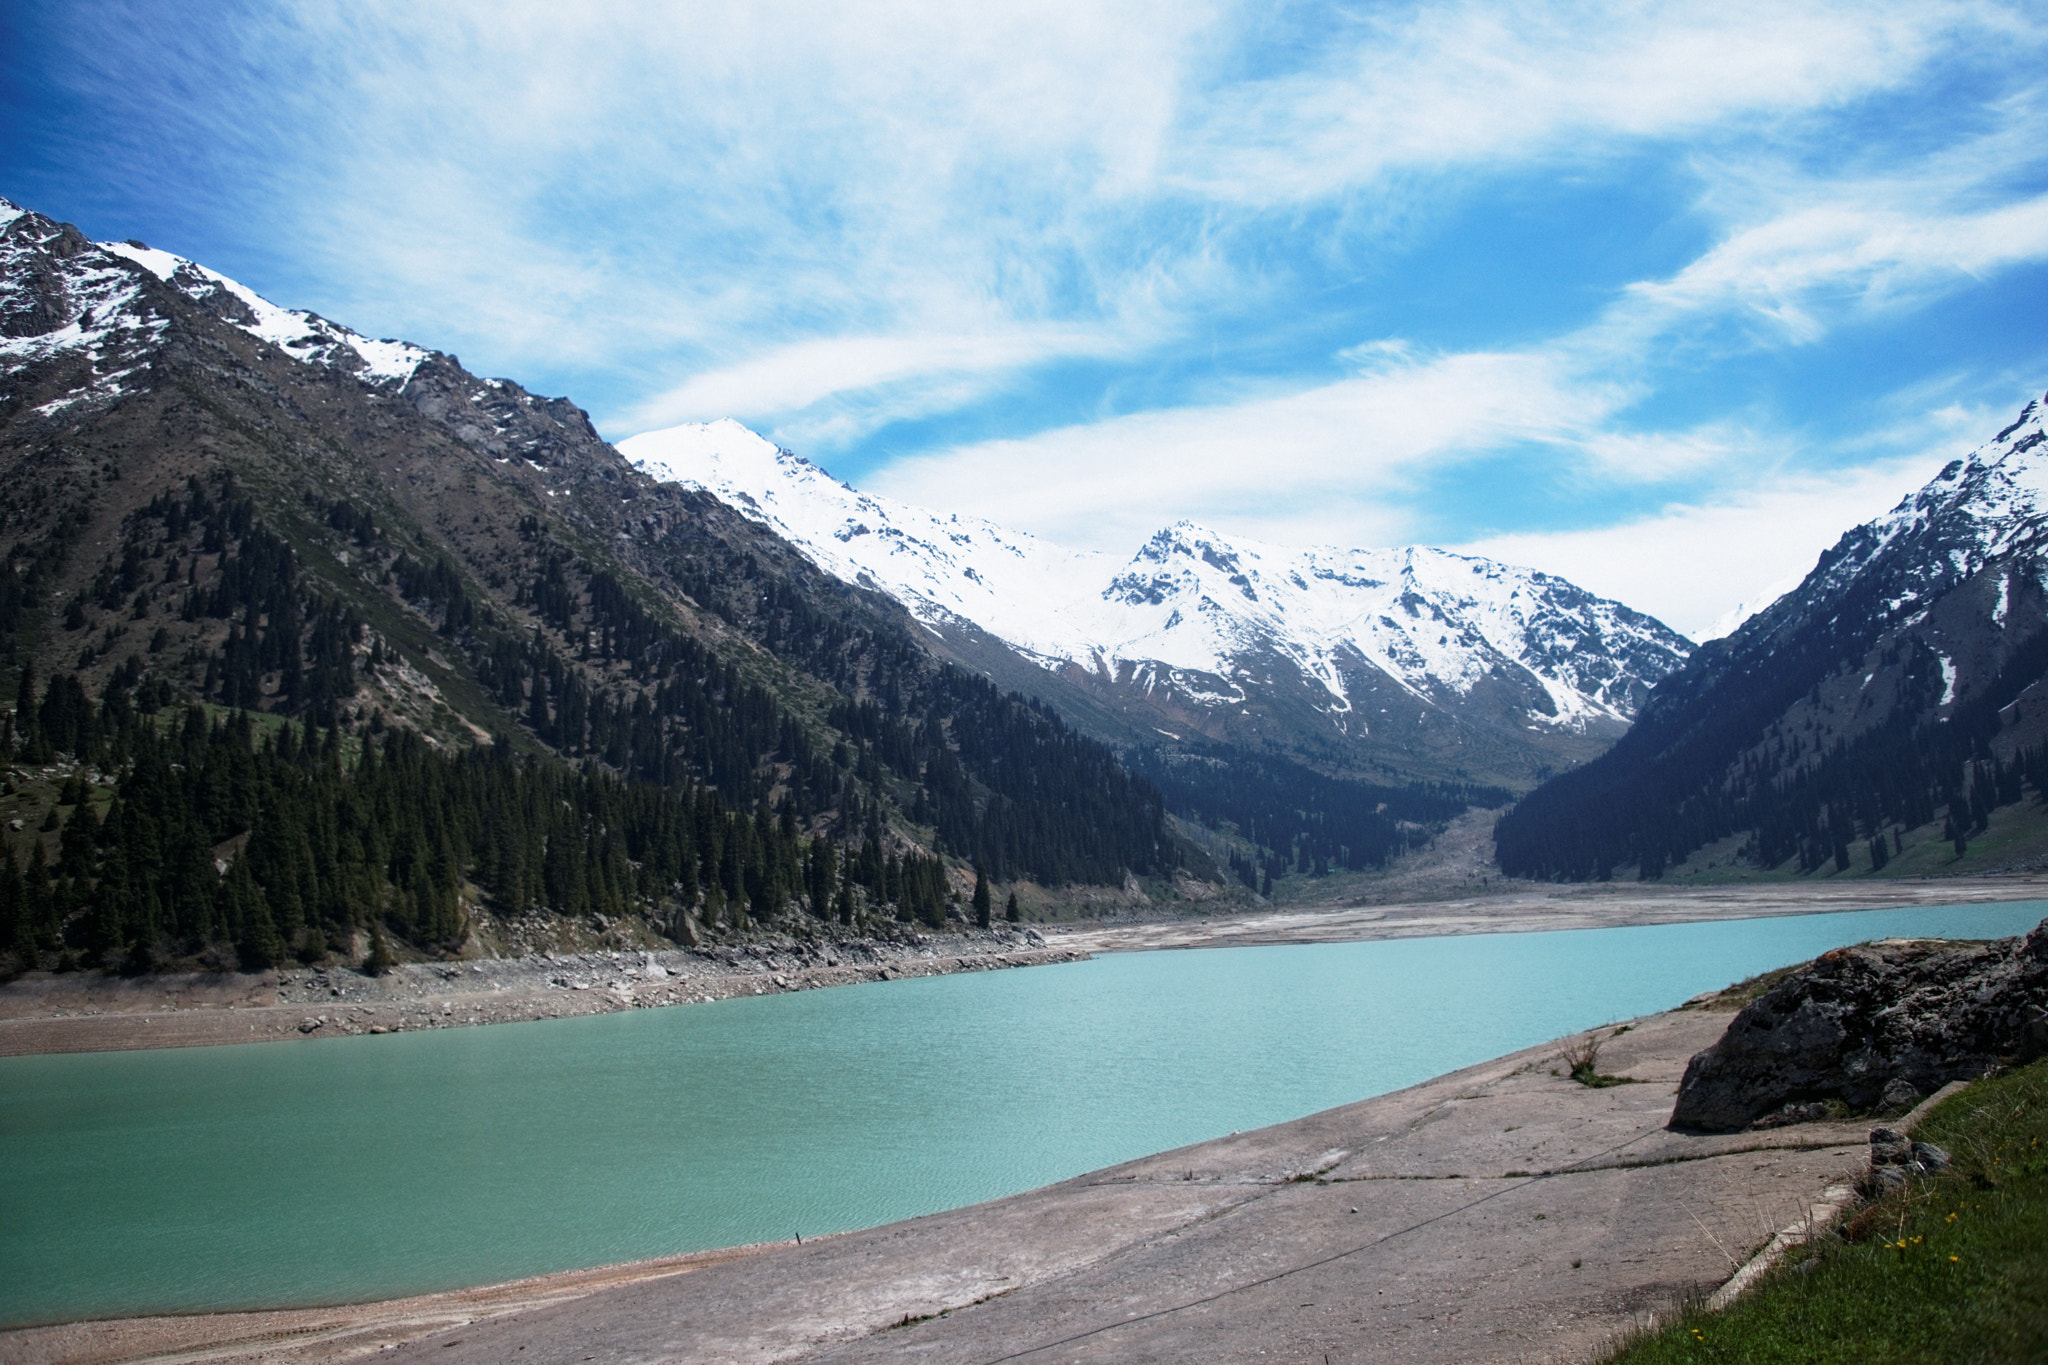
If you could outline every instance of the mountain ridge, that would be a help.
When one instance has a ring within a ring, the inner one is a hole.
[[[2040,400],[2031,401],[1985,445],[1949,465],[1887,513],[1844,534],[1799,585],[1722,640],[1711,641],[1653,692],[1634,729],[1603,759],[1531,793],[1499,826],[1502,867],[1528,875],[1595,877],[1631,866],[1652,877],[1710,845],[1738,839],[1734,862],[1799,871],[1881,871],[1907,851],[1907,835],[1963,853],[1998,810],[2022,806],[2025,786],[2040,793],[2048,720],[2048,435]],[[1914,866],[1933,867],[1925,849]]]
[[[1651,685],[1690,652],[1690,642],[1651,618],[1544,573],[1420,546],[1384,550],[1276,547],[1182,521],[1161,529],[1128,559],[1064,548],[977,517],[944,513],[861,492],[729,420],[641,434],[618,446],[643,471],[707,490],[775,531],[832,574],[889,593],[941,639],[982,631],[1045,671],[1123,711],[1134,727],[1176,741],[1187,735],[1281,751],[1318,767],[1359,776],[1460,776],[1453,750],[1491,751],[1520,778],[1591,756],[1624,730]],[[1409,743],[1408,730],[1436,731],[1431,745]]]
[[[645,480],[601,439],[577,405],[469,374],[452,355],[362,337],[310,314],[274,307],[220,275],[137,244],[95,245],[75,228],[10,205],[0,217],[0,652],[18,685],[0,729],[15,776],[0,802],[15,818],[0,872],[0,936],[38,962],[71,951],[144,964],[218,952],[225,933],[245,962],[388,938],[401,952],[453,952],[506,917],[553,915],[561,932],[651,937],[749,933],[748,925],[941,923],[963,903],[977,860],[1042,911],[1060,886],[1199,888],[1151,790],[1048,712],[931,656],[893,600],[844,584],[711,496]],[[391,770],[372,749],[450,793],[430,817],[314,857],[283,820],[310,821],[323,841],[356,800],[390,804]],[[203,783],[249,764],[276,801],[217,805]],[[174,829],[155,829],[122,791],[147,770]],[[56,868],[54,890],[9,891],[37,855]],[[175,914],[149,894],[158,882],[184,886]],[[159,766],[167,733],[191,747],[191,757]],[[588,912],[612,928],[572,929]]]

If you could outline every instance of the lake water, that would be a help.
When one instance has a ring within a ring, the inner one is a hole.
[[[431,1291],[576,1267],[872,1225],[1016,1192],[1126,1159],[1354,1101],[1579,1029],[1671,1006],[1699,992],[1848,943],[1901,933],[1987,938],[2025,931],[2048,915],[2048,901],[1613,929],[1109,955],[1082,963],[908,980],[561,1021],[272,1045],[0,1059],[0,1325],[158,1311],[329,1303]]]

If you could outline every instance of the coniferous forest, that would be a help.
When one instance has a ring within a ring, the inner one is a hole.
[[[445,557],[428,562],[387,545],[372,515],[340,500],[309,507],[309,516],[385,569],[380,580],[470,660],[506,724],[492,743],[454,750],[349,704],[363,683],[405,666],[356,608],[322,594],[230,476],[153,498],[126,520],[123,538],[62,613],[80,635],[105,612],[213,626],[214,648],[184,652],[196,689],[166,680],[164,626],[108,673],[97,698],[73,671],[38,684],[33,654],[13,633],[3,643],[20,657],[15,707],[0,736],[20,763],[71,768],[55,803],[58,856],[31,838],[25,863],[0,858],[0,949],[27,963],[68,958],[138,969],[189,957],[254,967],[363,942],[452,952],[470,932],[467,903],[504,915],[641,916],[684,941],[798,913],[845,927],[874,917],[941,927],[958,894],[946,862],[1054,886],[1163,872],[1177,864],[1158,793],[1042,708],[815,612],[783,584],[762,594],[770,643],[846,685],[817,726],[697,639],[663,623],[613,576],[549,551],[520,596],[543,622],[526,636],[497,628]],[[49,567],[64,558],[46,542],[40,556],[17,555],[0,623],[20,632]],[[545,628],[583,642],[566,662]],[[592,685],[586,659],[614,680]]]
[[[900,604],[832,577],[703,490],[657,482],[628,465],[573,403],[471,375],[451,356],[419,351],[401,383],[360,375],[339,351],[308,359],[248,332],[228,295],[173,283],[103,252],[75,229],[27,214],[7,228],[11,313],[36,338],[89,316],[112,330],[98,352],[41,344],[22,350],[0,419],[0,695],[16,702],[0,720],[0,948],[13,968],[360,960],[477,951],[480,922],[620,920],[679,941],[805,926],[929,924],[1059,912],[1062,906],[1215,896],[1233,879],[1262,892],[1276,879],[1379,866],[1488,792],[1352,786],[1282,761],[1233,754],[1220,783],[1153,752],[1116,753],[1050,709],[938,654]],[[1235,833],[1192,840],[1188,824]]]
[[[1289,875],[1325,876],[1336,870],[1359,872],[1383,867],[1402,852],[1426,845],[1435,831],[1470,807],[1500,807],[1513,799],[1507,790],[1461,783],[1415,782],[1396,787],[1330,778],[1280,758],[1237,750],[1190,748],[1180,752],[1144,751],[1133,756],[1133,768],[1154,784],[1174,811],[1211,826],[1229,828],[1253,847],[1228,857],[1229,871],[1250,889],[1269,895],[1275,882]]]
[[[1050,711],[932,656],[894,603],[826,577],[774,537],[707,496],[635,474],[572,404],[471,375],[449,356],[426,356],[403,387],[379,386],[256,339],[201,299],[137,271],[129,304],[147,360],[106,391],[61,348],[12,370],[0,437],[0,666],[16,705],[0,725],[10,825],[0,840],[0,943],[13,966],[253,963],[475,951],[476,922],[617,921],[683,941],[759,930],[960,922],[978,874],[1042,907],[1078,888],[1218,874],[1170,829],[1160,793]],[[36,319],[73,317],[71,269],[96,251],[69,227],[16,223],[14,278]],[[49,403],[85,383],[91,401]]]

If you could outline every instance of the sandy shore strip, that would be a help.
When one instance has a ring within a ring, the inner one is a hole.
[[[2048,876],[2031,873],[1966,878],[1734,884],[1710,888],[1668,888],[1642,883],[1518,885],[1490,894],[1403,903],[1276,910],[1256,913],[1135,923],[1041,926],[1049,942],[1093,953],[1158,949],[1363,941],[1392,938],[1618,927],[1956,904],[1976,904],[2048,899]]]
[[[552,1277],[484,1290],[339,1309],[128,1320],[0,1333],[0,1358],[26,1365],[110,1365],[133,1360],[297,1365],[365,1359],[475,1363],[782,1361],[1089,1362],[1242,1360],[1380,1362],[1583,1361],[1647,1316],[1728,1281],[1753,1253],[1837,1194],[1867,1162],[1867,1123],[1811,1124],[1720,1137],[1673,1134],[1663,1129],[1685,1061],[1720,1036],[1734,1008],[1719,1001],[1604,1028],[1600,1067],[1637,1083],[1590,1090],[1561,1075],[1558,1043],[1520,1051],[1386,1096],[1135,1161],[990,1203],[831,1238]]]
[[[282,1041],[572,1017],[898,978],[1072,961],[1105,951],[1357,941],[1383,938],[1611,927],[1915,906],[2048,899],[2048,876],[2016,874],[1973,878],[1668,888],[1634,883],[1542,886],[1520,884],[1482,896],[1208,916],[1165,916],[1134,922],[1047,924],[819,943],[560,954],[460,962],[406,964],[377,979],[348,968],[287,968],[257,974],[163,975],[121,978],[92,973],[36,973],[0,986],[0,1056]]]
[[[37,973],[0,987],[0,1056],[281,1041],[574,1017],[882,980],[1078,960],[1089,954],[1077,945],[1049,944],[1035,930],[1006,928],[941,935],[908,935],[901,941],[864,939],[812,944],[540,955],[513,959],[403,965],[378,978],[346,968],[291,968],[257,974],[166,975],[123,978],[84,973]]]

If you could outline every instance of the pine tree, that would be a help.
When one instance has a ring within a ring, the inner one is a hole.
[[[972,896],[972,903],[977,927],[984,929],[990,928],[992,898],[987,876],[981,866],[977,863],[975,868],[976,878]]]
[[[380,976],[389,972],[395,964],[395,960],[382,931],[381,924],[373,920],[371,927],[371,945],[362,969],[371,976]]]
[[[1016,893],[1012,890],[1007,899],[1005,914],[1006,921],[1013,923],[1021,922],[1021,911]]]

